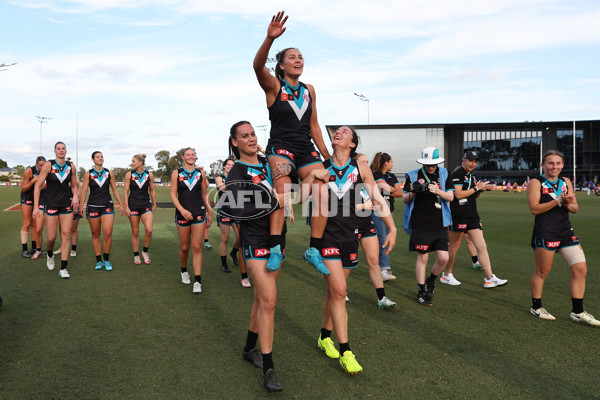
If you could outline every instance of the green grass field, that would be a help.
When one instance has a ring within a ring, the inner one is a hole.
[[[466,247],[460,250],[454,273],[462,283],[458,288],[437,284],[433,308],[424,308],[415,302],[414,254],[407,253],[408,236],[399,228],[398,242],[390,260],[398,280],[386,284],[387,296],[399,304],[391,311],[379,311],[365,262],[348,278],[350,343],[365,372],[357,376],[347,376],[335,360],[328,359],[315,346],[320,327],[325,281],[299,257],[308,242],[309,230],[300,220],[289,228],[286,260],[280,279],[275,325],[274,362],[284,389],[277,398],[371,399],[482,399],[591,399],[600,397],[597,386],[600,363],[600,329],[575,324],[570,319],[569,270],[559,256],[545,286],[544,305],[558,320],[546,322],[530,316],[529,279],[533,271],[533,254],[529,244],[533,220],[527,209],[526,194],[484,193],[478,204],[495,274],[510,281],[506,287],[484,291],[482,273],[472,271]],[[219,232],[215,224],[211,229],[212,250],[204,250],[203,294],[193,296],[191,286],[180,284],[178,257],[178,241],[171,208],[156,211],[151,265],[133,265],[130,247],[130,230],[127,218],[116,218],[112,256],[113,272],[95,271],[88,224],[82,219],[77,257],[69,261],[70,280],[60,280],[56,271],[48,271],[44,261],[21,258],[19,235],[21,212],[0,212],[0,294],[5,301],[0,314],[0,399],[214,399],[266,398],[261,372],[242,359],[241,350],[244,345],[253,293],[241,287],[238,269],[229,275],[221,272],[218,250]],[[594,241],[600,230],[600,198],[577,194],[581,212],[571,218],[576,232],[581,236],[588,262],[586,310],[600,318],[600,249]],[[18,188],[0,187],[0,211],[18,202]],[[167,188],[159,188],[159,202],[169,200]],[[401,205],[394,218],[401,228]]]

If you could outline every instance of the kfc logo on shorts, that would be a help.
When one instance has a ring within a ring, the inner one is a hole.
[[[97,212],[90,212],[89,215],[91,217],[96,217],[100,214]]]
[[[279,155],[284,155],[292,159],[293,161],[294,157],[294,154],[284,149],[279,149],[275,152]]]
[[[184,225],[189,221],[185,220],[177,220],[177,223],[180,225]]]
[[[327,256],[338,255],[339,257],[340,253],[339,248],[335,248],[326,248],[322,249],[322,256]]]
[[[31,200],[26,200],[25,204],[28,205],[32,205],[33,203],[33,201]]]
[[[458,229],[465,229],[467,228],[467,224],[458,224]]]
[[[549,194],[549,189],[547,188],[543,188],[543,194]]]
[[[137,211],[130,211],[130,215],[133,216],[138,216],[139,214],[139,212]]]
[[[416,250],[427,251],[429,247],[429,245],[416,245],[415,248]]]
[[[352,261],[356,261],[358,258],[358,254],[356,253],[351,253],[350,256],[350,260]]]
[[[350,174],[348,177],[348,181],[354,183],[357,181],[357,175],[355,174]]]
[[[50,215],[55,214],[59,211],[55,209],[48,209],[47,208],[46,213]]]
[[[231,220],[231,219],[226,217],[222,217],[221,220],[221,222],[230,222]]]
[[[551,242],[546,242],[546,246],[549,248],[557,248],[560,244],[562,242],[558,241],[555,241]]]
[[[270,250],[268,249],[255,249],[254,256],[257,257],[262,257],[266,256],[270,254]]]

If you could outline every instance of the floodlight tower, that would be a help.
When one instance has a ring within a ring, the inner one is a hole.
[[[54,119],[50,117],[40,116],[36,116],[40,124],[40,151],[39,155],[42,155],[42,126],[44,123],[48,123],[48,121]]]

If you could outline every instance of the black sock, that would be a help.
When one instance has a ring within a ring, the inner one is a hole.
[[[36,241],[32,240],[31,243],[32,249],[36,249],[37,247]]]
[[[542,299],[540,298],[532,298],[532,307],[535,311],[536,310],[542,307]]]
[[[478,262],[478,257],[477,255],[475,256],[470,257],[472,258],[472,263],[474,264]]]
[[[187,266],[182,266],[181,269],[181,273],[183,273],[187,272]]]
[[[243,350],[244,352],[248,352],[255,348],[257,341],[258,337],[258,333],[248,330],[246,342],[245,346]]]
[[[237,258],[237,253],[238,255],[239,248],[237,248],[233,247],[230,253],[231,256],[235,258]]]
[[[271,353],[265,354],[264,353],[262,354],[263,366],[263,373],[264,373],[269,369],[273,369],[274,367],[273,361],[272,358],[272,351]]]
[[[324,329],[326,328],[321,328],[321,340],[331,337],[332,331],[330,330]]]
[[[376,288],[377,296],[378,296],[378,300],[381,300],[384,296],[385,298],[385,289],[383,288]]]
[[[139,251],[135,251],[134,253],[133,251],[134,256],[139,256]]]
[[[96,255],[95,258],[96,256],[96,261],[99,262],[103,261],[102,260],[101,255]]]
[[[67,265],[68,265],[68,260],[61,260],[61,270],[66,269]]]
[[[310,242],[309,247],[313,247],[317,249],[317,250],[321,250],[323,248],[322,241],[323,241],[322,238],[316,238],[311,236],[310,238]]]
[[[71,246],[71,250],[74,251],[76,251],[77,245],[75,244]]]
[[[195,275],[195,282],[197,282],[201,284],[201,275]]]
[[[282,235],[280,234],[278,235],[270,235],[269,238],[269,247],[271,248],[276,247],[276,246],[281,244],[282,239]]]
[[[143,247],[143,252],[147,253],[149,248],[150,247]]]
[[[26,243],[22,244],[22,251],[28,251],[28,245],[29,244]]]
[[[54,257],[53,256],[53,250],[47,250],[47,256],[50,258]]]
[[[41,252],[41,247],[38,247],[34,250]]]
[[[204,239],[205,244],[206,242],[210,242],[209,241],[208,239]]]
[[[434,275],[432,272],[429,277],[426,279],[426,283],[432,282],[436,282],[435,281],[437,277],[437,275]]]
[[[425,285],[423,284],[418,284],[418,289],[420,293],[425,291]]]
[[[349,343],[339,343],[339,349],[340,355],[343,355],[346,351],[350,351],[350,348]]]
[[[248,278],[248,274],[246,273],[242,273],[241,275],[242,279],[246,279]]]
[[[583,306],[583,298],[578,299],[576,298],[572,298],[572,308],[573,306],[572,312],[576,314],[582,313],[584,311]]]
[[[105,261],[109,261],[109,253],[103,253],[104,262]]]
[[[222,267],[227,267],[227,256],[220,256],[221,260]]]

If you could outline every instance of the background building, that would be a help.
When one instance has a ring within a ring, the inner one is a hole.
[[[573,136],[575,132],[575,149],[576,179],[579,184],[591,180],[597,182],[600,175],[600,120],[579,121],[481,123],[425,124],[399,125],[363,125],[353,126],[359,135],[361,140],[358,151],[365,154],[371,160],[376,152],[383,151],[391,155],[394,161],[393,172],[403,181],[405,172],[419,167],[416,161],[422,149],[429,146],[436,146],[444,156],[446,160],[443,166],[451,170],[460,165],[463,153],[467,150],[477,151],[480,155],[476,176],[494,181],[500,184],[504,181],[516,181],[520,184],[538,174],[542,153],[554,148],[565,154],[565,164],[563,176],[573,177]],[[326,127],[330,137],[340,125]]]

